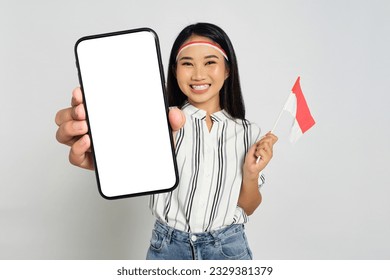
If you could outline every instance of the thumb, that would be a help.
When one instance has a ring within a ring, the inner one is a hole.
[[[181,110],[176,107],[173,107],[169,109],[169,113],[168,116],[169,122],[174,132],[179,130],[184,126],[186,119],[184,114]]]

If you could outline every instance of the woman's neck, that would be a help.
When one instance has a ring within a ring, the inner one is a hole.
[[[209,117],[213,114],[217,112],[221,111],[221,108],[218,101],[218,103],[197,103],[190,100],[188,100],[189,103],[198,109],[202,110],[206,112],[206,116]]]

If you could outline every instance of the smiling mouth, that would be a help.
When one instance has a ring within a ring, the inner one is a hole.
[[[210,86],[210,84],[205,84],[201,85],[191,85],[191,88],[195,90],[205,90],[209,88]]]

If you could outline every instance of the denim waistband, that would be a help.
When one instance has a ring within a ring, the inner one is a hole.
[[[214,231],[198,233],[185,232],[180,230],[175,229],[160,221],[156,219],[154,230],[162,234],[167,235],[169,239],[175,239],[184,242],[199,243],[206,242],[210,242],[226,238],[238,232],[244,231],[244,224],[233,224]]]

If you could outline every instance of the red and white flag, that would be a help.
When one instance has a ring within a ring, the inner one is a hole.
[[[278,117],[271,131],[272,134],[278,124],[284,111],[288,111],[294,117],[294,121],[290,133],[290,141],[293,143],[297,141],[301,136],[315,124],[315,121],[311,114],[308,106],[300,86],[300,77],[298,77],[285,104]],[[257,159],[256,163],[258,163],[261,157],[259,156]]]
[[[298,77],[286,102],[284,106],[283,110],[290,112],[295,119],[294,120],[290,133],[290,141],[295,142],[308,130],[315,124],[315,121],[311,114],[308,106],[300,86],[300,77]]]

